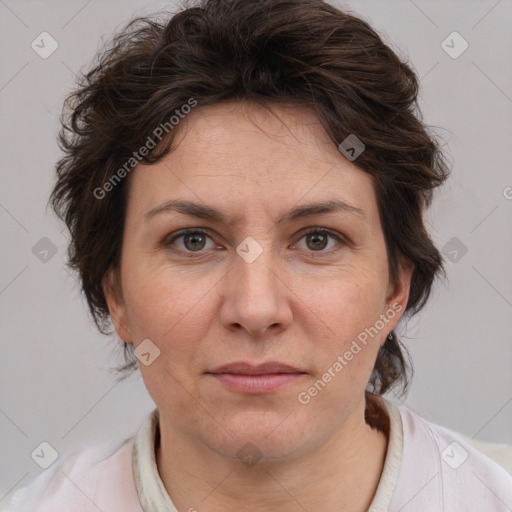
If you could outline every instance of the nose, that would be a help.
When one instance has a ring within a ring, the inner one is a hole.
[[[284,330],[291,324],[292,318],[291,300],[293,295],[285,281],[286,277],[284,273],[273,256],[270,249],[265,249],[257,259],[250,263],[237,255],[234,260],[233,269],[224,277],[223,300],[220,310],[221,321],[225,328],[232,330],[244,330],[251,335],[257,337],[262,336],[272,331],[273,336]]]

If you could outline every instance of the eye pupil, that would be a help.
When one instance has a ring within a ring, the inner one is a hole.
[[[311,234],[307,235],[307,239],[309,242],[309,240],[313,241],[313,246],[312,248],[308,242],[308,247],[314,249],[323,249],[326,247],[327,243],[327,235],[319,233],[313,233],[315,234]]]
[[[184,237],[184,243],[188,250],[199,250],[203,248],[205,243],[205,238],[204,236],[200,234],[192,233],[193,234],[189,234]],[[190,242],[188,241],[192,241],[192,247],[188,246],[187,242]]]

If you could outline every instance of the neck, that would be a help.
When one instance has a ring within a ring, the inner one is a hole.
[[[371,428],[364,420],[365,403],[364,399],[352,416],[336,431],[314,450],[284,461],[260,461],[253,465],[243,465],[240,460],[233,460],[222,456],[202,444],[198,443],[160,418],[160,441],[157,448],[157,464],[160,476],[173,502],[179,511],[220,512],[235,510],[294,512],[301,510],[311,510],[361,512],[368,510],[379,483],[387,448],[388,433]]]

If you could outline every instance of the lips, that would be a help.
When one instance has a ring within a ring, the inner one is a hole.
[[[274,361],[266,362],[258,365],[254,365],[247,362],[239,361],[241,362],[235,362],[223,365],[207,373],[216,374],[254,375],[286,374],[303,374],[304,372],[297,368],[280,362]]]
[[[254,365],[247,362],[236,362],[227,364],[207,373],[216,381],[232,392],[240,393],[248,395],[256,395],[272,393],[277,391],[284,387],[298,382],[305,378],[306,373],[295,367],[275,361],[271,361],[257,365]]]

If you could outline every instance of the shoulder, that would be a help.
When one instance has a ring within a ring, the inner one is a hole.
[[[125,512],[142,512],[133,477],[132,460],[133,437],[121,443],[97,445],[69,454],[61,463],[55,464],[37,477],[26,487],[20,489],[13,494],[10,505],[6,512],[62,512],[70,510],[74,512],[96,512],[100,509],[106,512],[121,510]]]
[[[465,442],[496,462],[505,469],[508,473],[512,475],[512,445],[491,442],[487,442],[470,438],[458,432],[456,434]]]
[[[509,511],[512,504],[512,476],[504,468],[481,451],[467,438],[453,431],[424,419],[404,406],[398,406],[403,426],[403,447],[401,464],[392,509],[407,512],[430,510],[465,511],[480,511],[484,504],[487,510],[500,511]],[[507,453],[502,448],[499,453]],[[485,443],[486,448],[493,444]]]

